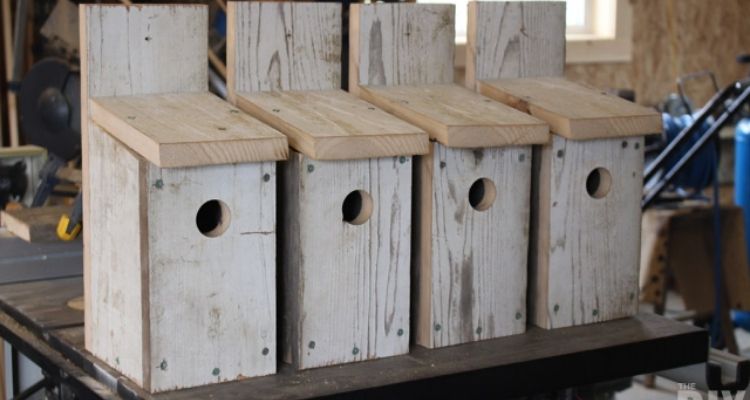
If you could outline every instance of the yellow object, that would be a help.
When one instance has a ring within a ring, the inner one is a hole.
[[[57,235],[61,240],[65,241],[69,241],[73,240],[77,237],[81,230],[81,225],[80,223],[75,226],[69,234],[67,231],[70,223],[70,219],[67,214],[63,214],[61,217],[57,227]]]

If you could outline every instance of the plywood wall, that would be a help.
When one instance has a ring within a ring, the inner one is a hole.
[[[635,90],[638,102],[645,105],[654,105],[663,100],[667,94],[676,90],[675,81],[678,76],[697,71],[709,69],[716,73],[720,86],[724,86],[748,73],[748,68],[739,65],[734,61],[737,54],[750,51],[750,25],[746,19],[750,12],[750,0],[630,0],[633,8],[633,52],[631,63],[569,64],[566,68],[566,77],[603,88],[630,88]],[[689,94],[701,105],[713,93],[710,85],[697,83],[689,88]]]

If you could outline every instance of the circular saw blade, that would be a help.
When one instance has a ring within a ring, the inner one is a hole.
[[[66,160],[74,159],[80,152],[80,81],[77,72],[71,70],[66,62],[56,59],[45,59],[33,65],[22,81],[20,86],[19,101],[20,121],[23,134],[28,143],[43,147],[52,153]]]

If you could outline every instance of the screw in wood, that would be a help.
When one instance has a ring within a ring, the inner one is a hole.
[[[520,320],[522,318],[522,314],[519,312],[518,311],[515,315],[516,320]]]
[[[218,368],[214,368],[212,371],[212,375],[215,376],[219,376],[220,374],[220,369]]]
[[[266,182],[270,181],[270,175],[267,173],[263,175],[263,181]]]
[[[315,168],[314,165],[310,164],[308,164],[307,169],[308,173],[312,173],[313,172]]]
[[[154,184],[154,187],[158,189],[162,189],[164,185],[164,183],[162,179],[157,179]]]
[[[557,151],[557,154],[556,152],[558,158],[563,158],[564,156],[564,150],[561,149]]]
[[[355,355],[357,355],[359,353],[359,349],[355,346],[352,350],[352,354]]]
[[[524,162],[526,157],[525,154],[519,154],[518,159],[519,162]]]
[[[120,364],[120,360],[119,357],[117,357],[115,358],[115,362],[118,366]]]
[[[310,349],[314,349],[316,345],[315,341],[310,341],[308,344],[308,346]]]
[[[402,164],[404,164],[407,160],[405,156],[401,156],[400,158],[399,156],[399,162]]]
[[[399,336],[403,336],[404,332],[404,330],[402,329],[398,329],[397,331],[397,335]]]
[[[554,313],[557,313],[558,312],[560,307],[559,306],[558,304],[555,304],[553,308]]]
[[[441,169],[445,168],[446,167],[446,163],[443,161],[441,161],[440,164],[439,163]]]
[[[634,147],[636,150],[640,148],[640,143],[635,143]]]
[[[628,147],[628,142],[626,141],[622,141],[622,144],[621,145],[623,149],[624,149]]]
[[[159,363],[159,368],[164,371],[166,371],[167,367],[167,362],[166,360],[162,360],[160,364]]]
[[[269,354],[269,349],[266,347],[265,346],[262,350],[262,355],[264,355],[265,356]]]
[[[475,331],[477,335],[480,335],[482,332],[482,327],[477,327]]]
[[[277,113],[281,112],[280,111],[280,109],[275,109],[277,108],[271,110],[274,112]]]
[[[435,331],[440,331],[442,327],[441,326],[440,324],[435,324],[434,327]]]
[[[598,311],[599,310],[595,309],[592,311],[592,315],[594,316],[598,316]]]

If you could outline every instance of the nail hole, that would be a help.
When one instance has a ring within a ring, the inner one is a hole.
[[[196,224],[199,230],[204,236],[211,237],[217,237],[224,233],[230,225],[231,215],[229,208],[223,201],[213,199],[203,204],[199,209],[196,216]]]
[[[610,172],[607,169],[599,167],[590,172],[586,180],[586,189],[588,194],[593,198],[599,199],[605,197],[611,189],[612,179]]]
[[[372,213],[373,207],[373,202],[370,194],[362,190],[356,190],[347,195],[343,202],[342,207],[343,220],[348,223],[354,225],[359,225],[368,221]]]
[[[496,197],[496,186],[489,178],[480,178],[472,184],[469,190],[469,202],[472,207],[473,208],[478,211],[484,211],[490,208],[494,202]]]

